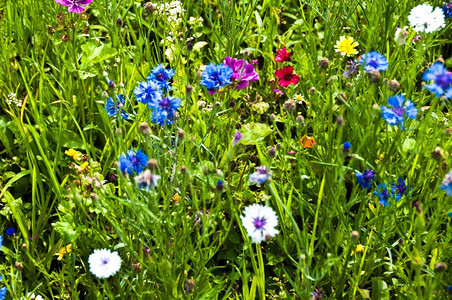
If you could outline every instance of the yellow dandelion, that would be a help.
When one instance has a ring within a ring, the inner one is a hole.
[[[59,260],[63,260],[61,259],[65,256],[64,255],[71,252],[72,244],[68,244],[67,246],[61,248],[55,255],[56,255],[60,256],[56,259]]]
[[[67,150],[66,149],[65,154],[73,158],[74,159],[78,159],[79,157],[79,151],[78,153],[75,149],[71,148]]]
[[[357,54],[359,52],[354,48],[359,45],[358,42],[354,41],[353,37],[347,36],[348,37],[341,36],[339,40],[336,44],[335,47],[336,51],[340,53],[341,55],[345,55],[349,56]]]

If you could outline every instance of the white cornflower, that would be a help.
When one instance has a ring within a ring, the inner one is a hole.
[[[270,240],[270,238],[275,236],[279,232],[275,228],[278,224],[277,216],[273,209],[269,207],[257,204],[253,204],[253,205],[246,207],[244,211],[244,216],[240,216],[243,225],[251,239],[252,243],[259,243]]]
[[[15,104],[17,101],[16,95],[15,93],[11,93],[7,95],[7,99],[5,100],[8,105],[10,105],[14,102]]]
[[[121,266],[121,259],[116,251],[112,252],[106,249],[96,249],[89,257],[88,261],[90,266],[90,270],[92,274],[101,279],[110,277],[111,276],[118,272]]]
[[[142,189],[149,190],[156,186],[157,186],[160,176],[151,173],[150,170],[146,170],[134,178],[137,184],[138,188]]]
[[[408,20],[411,26],[415,31],[420,32],[431,33],[445,27],[445,17],[443,11],[440,7],[433,8],[430,4],[422,4],[413,8],[408,16]]]

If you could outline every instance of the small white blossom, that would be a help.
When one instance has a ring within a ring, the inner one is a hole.
[[[89,257],[88,261],[90,266],[90,270],[96,277],[101,279],[110,277],[111,276],[118,272],[121,266],[121,259],[119,255],[116,251],[112,252],[106,249],[96,249]]]

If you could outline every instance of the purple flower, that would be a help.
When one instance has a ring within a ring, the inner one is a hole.
[[[381,72],[387,70],[389,65],[387,60],[385,56],[376,51],[371,51],[371,52],[363,54],[360,58],[358,63],[365,66],[364,67],[365,72],[371,72],[376,70]]]
[[[234,137],[233,142],[233,146],[236,146],[239,142],[243,136],[243,134],[238,131],[237,131]]]
[[[134,149],[129,149],[126,154],[121,154],[119,159],[120,171],[125,174],[126,172],[129,174],[138,173],[142,172],[147,163],[148,159],[147,155],[140,149],[137,151],[132,150]]]
[[[223,64],[231,68],[233,72],[230,78],[233,82],[238,82],[234,89],[244,89],[249,85],[249,81],[259,81],[259,76],[252,65],[242,59],[238,60],[230,57],[226,57],[223,62]]]
[[[55,2],[61,5],[65,6],[69,6],[68,12],[82,13],[85,9],[82,5],[88,5],[93,1],[91,0],[55,0]]]
[[[390,194],[387,189],[386,184],[379,184],[377,187],[377,189],[373,194],[378,196],[379,200],[379,203],[384,206],[390,206],[389,199],[391,195]]]

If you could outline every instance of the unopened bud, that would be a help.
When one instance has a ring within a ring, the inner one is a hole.
[[[316,88],[315,87],[311,87],[309,90],[310,95],[311,94],[314,94],[316,92]]]
[[[359,232],[357,231],[352,231],[350,234],[350,238],[355,241],[359,239]]]
[[[323,57],[325,58],[321,58],[318,63],[318,66],[321,68],[327,68],[329,66],[330,62],[327,58]]]
[[[380,73],[378,70],[374,70],[366,73],[368,75],[369,79],[370,82],[373,83],[379,82],[381,78],[381,74]]]
[[[270,149],[269,147],[268,154],[269,156],[273,158],[274,157],[276,156],[276,151],[275,147],[271,147]]]
[[[158,166],[158,164],[157,160],[153,159],[150,159],[147,163],[147,168],[152,171],[157,170]]]
[[[439,272],[445,272],[447,269],[447,265],[443,262],[439,262],[435,264],[434,267],[435,272],[441,273]]]
[[[179,140],[183,140],[185,138],[185,134],[184,130],[180,129],[181,130],[178,130],[177,136]]]
[[[187,169],[186,166],[181,166],[181,169],[180,170],[182,174],[186,174],[187,173]]]
[[[188,279],[185,283],[184,285],[184,289],[186,293],[193,293],[195,289],[195,281],[192,279]]]
[[[444,153],[442,149],[440,147],[436,147],[434,151],[432,153],[432,158],[436,159],[437,160],[442,159],[440,158],[444,157]]]
[[[302,115],[298,115],[296,118],[296,122],[301,126],[305,126],[305,120],[303,116]]]
[[[121,135],[122,133],[122,129],[121,128],[117,128],[115,132],[116,135]]]
[[[221,193],[222,191],[223,193],[224,187],[224,182],[221,180],[219,180],[217,181],[216,190]]]
[[[395,92],[395,91],[399,90],[400,86],[400,85],[398,81],[394,79],[394,80],[389,81],[388,86],[389,89]]]
[[[272,121],[276,120],[276,115],[272,113],[270,116],[270,120]]]
[[[144,135],[149,135],[151,132],[151,130],[147,122],[143,122],[139,124],[139,128],[140,132]]]
[[[64,42],[68,42],[70,40],[70,36],[66,34],[65,34],[61,36],[61,40]]]
[[[296,110],[296,103],[291,99],[287,100],[283,105],[283,109],[288,110],[290,112],[292,112]]]
[[[21,248],[25,250],[28,249],[28,245],[25,243],[24,242],[21,246]]]
[[[14,266],[18,271],[22,271],[24,267],[22,262],[16,261]]]
[[[123,20],[120,18],[119,17],[116,21],[116,25],[119,27],[122,27],[123,23]]]
[[[344,120],[342,115],[339,115],[336,120],[336,124],[340,126],[344,124]]]
[[[141,264],[138,261],[137,263],[133,263],[131,264],[132,270],[134,273],[138,273],[141,272],[142,268]]]
[[[149,14],[155,10],[156,8],[155,4],[151,2],[146,2],[144,5],[144,12],[145,14]]]

